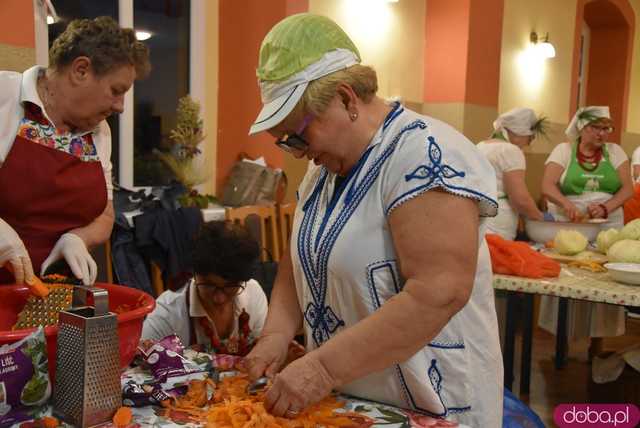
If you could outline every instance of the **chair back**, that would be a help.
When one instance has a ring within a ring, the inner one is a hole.
[[[282,256],[286,249],[289,248],[293,223],[293,219],[296,207],[295,201],[290,203],[282,204],[278,204],[277,208],[278,216],[278,227],[280,239],[279,248]]]
[[[268,251],[275,262],[280,260],[279,240],[277,230],[277,219],[275,205],[252,205],[233,208],[227,207],[225,211],[226,220],[241,224],[254,234],[260,245]],[[261,255],[261,261],[269,261],[269,256],[264,250]],[[254,229],[257,224],[257,231]],[[257,222],[253,219],[259,220]]]

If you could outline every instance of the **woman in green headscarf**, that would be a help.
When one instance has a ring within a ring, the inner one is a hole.
[[[288,16],[271,30],[262,43],[258,71],[263,107],[250,132],[267,132],[275,138],[274,143],[295,157],[314,160],[300,185],[289,250],[280,262],[264,330],[245,362],[251,376],[271,375],[275,379],[265,395],[265,407],[274,414],[294,417],[335,389],[340,392],[408,408],[476,427],[502,426],[503,372],[493,294],[490,260],[485,239],[486,219],[497,212],[495,174],[490,164],[463,135],[445,123],[406,109],[400,102],[389,103],[377,95],[377,78],[374,69],[360,64],[359,51],[341,28],[328,18],[310,14]],[[307,355],[284,367],[289,341],[301,327],[305,331]]]
[[[618,144],[606,142],[613,129],[608,106],[590,106],[578,109],[566,131],[570,141],[557,145],[547,159],[542,186],[543,195],[550,201],[549,210],[559,220],[579,221],[591,218],[608,220],[607,227],[622,228],[624,219],[622,206],[633,194],[633,190],[628,157]],[[622,335],[625,331],[625,317],[624,308],[612,305],[581,302],[571,302],[568,314],[568,335],[573,338],[586,337],[602,337]],[[542,296],[540,326],[553,333],[556,331],[557,298]]]

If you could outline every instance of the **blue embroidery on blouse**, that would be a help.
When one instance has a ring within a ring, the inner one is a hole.
[[[440,187],[453,191],[458,190],[476,196],[497,208],[497,202],[480,192],[460,186],[456,186],[446,181],[459,177],[462,178],[467,174],[463,171],[459,171],[451,166],[442,163],[442,151],[433,136],[428,136],[427,157],[427,164],[419,166],[410,173],[404,176],[407,182],[414,180],[426,180],[426,183],[408,191],[396,198],[385,210],[386,214],[400,201],[410,195],[421,191],[425,189]]]
[[[374,160],[363,175],[362,179],[358,180],[365,163],[361,158],[361,166],[355,169],[346,180],[346,186],[350,180],[353,184],[350,193],[349,203],[343,203],[333,223],[329,225],[328,217],[323,218],[323,224],[319,230],[315,231],[317,239],[313,239],[315,221],[318,217],[321,192],[325,185],[328,174],[326,169],[323,170],[310,197],[303,206],[304,213],[298,236],[298,253],[304,274],[314,302],[308,304],[304,316],[312,330],[312,336],[316,345],[319,346],[330,337],[333,332],[344,323],[325,302],[328,279],[328,259],[339,235],[377,178],[384,164],[394,151],[402,136],[406,133],[418,128],[423,129],[427,127],[424,122],[417,120],[402,128],[382,154]],[[368,157],[371,152],[367,151],[362,157]]]
[[[428,370],[428,376],[432,386],[435,392],[436,392],[441,403],[445,409],[445,414],[440,416],[445,416],[451,413],[462,413],[467,411],[471,409],[471,406],[457,407],[447,407],[444,402],[441,394],[442,390],[443,378],[442,374],[438,368],[436,359],[432,359],[430,366]]]
[[[367,283],[372,301],[374,305],[374,311],[381,307],[381,303],[375,286],[374,275],[375,271],[383,269],[388,270],[393,281],[393,285],[396,293],[400,292],[401,289],[394,265],[395,265],[395,260],[384,260],[386,261],[372,263],[367,266]]]
[[[465,347],[464,342],[432,342],[427,345],[430,347],[442,349],[465,349]]]
[[[471,409],[471,406],[459,407],[447,407],[442,399],[441,394],[443,377],[436,364],[436,359],[432,359],[431,364],[427,372],[432,387],[438,396],[443,408],[445,409],[443,413],[435,413],[417,406],[416,402],[409,389],[399,364],[395,365],[396,372],[402,389],[405,400],[413,409],[434,417],[445,417],[451,413],[462,413]],[[397,276],[396,269],[394,268],[395,260],[386,260],[372,263],[367,266],[367,283],[374,307],[374,311],[380,308],[381,304],[374,278],[375,271],[382,269],[388,269],[392,277],[396,294],[401,290]],[[447,349],[465,349],[464,342],[439,342],[433,341],[427,345],[432,348]]]
[[[384,260],[386,261],[372,263],[367,266],[367,282],[374,307],[374,311],[380,308],[381,304],[378,294],[373,275],[376,270],[383,269],[388,269],[393,279],[394,287],[396,293],[400,292],[401,288],[399,284],[398,276],[394,267],[395,263],[395,260]],[[440,414],[429,411],[418,406],[408,387],[401,368],[399,364],[396,364],[395,367],[399,382],[404,396],[405,402],[415,410],[433,417],[443,417],[446,413],[446,407],[442,406],[445,408],[445,412]]]

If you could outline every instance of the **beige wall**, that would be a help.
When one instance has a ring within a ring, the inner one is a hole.
[[[384,97],[399,96],[406,101],[422,101],[424,63],[423,59],[424,43],[425,0],[403,0],[395,3],[367,0],[309,0],[309,12],[328,16],[337,22],[353,40],[360,51],[364,65],[373,65],[378,74],[379,86],[379,94]]]
[[[552,122],[567,123],[569,119],[572,63],[577,0],[505,0],[503,26],[502,54],[500,78],[500,92],[498,110],[503,112],[515,107],[527,106],[547,116]],[[556,57],[546,61],[535,61],[524,53],[529,44],[529,36],[532,29],[543,35],[548,32],[556,51]]]
[[[204,109],[205,115],[203,120],[206,137],[203,143],[204,162],[212,167],[207,169],[210,173],[208,180],[202,186],[202,191],[209,194],[216,194],[216,165],[218,117],[218,93],[219,73],[218,69],[219,59],[219,0],[207,0],[205,10],[206,15],[205,36],[205,48],[208,55],[204,55],[205,79]]]
[[[34,65],[36,60],[35,48],[9,45],[0,43],[0,70],[4,70],[22,72]]]
[[[636,25],[634,42],[631,75],[631,80],[629,96],[628,114],[627,119],[627,132],[630,132],[640,134],[640,0],[629,0],[634,10],[636,18]]]

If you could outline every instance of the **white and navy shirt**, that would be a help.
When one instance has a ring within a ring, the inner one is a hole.
[[[465,137],[445,123],[407,110],[397,103],[349,176],[334,190],[336,175],[319,166],[310,168],[301,184],[291,243],[291,253],[298,298],[303,315],[308,351],[318,347],[342,329],[352,326],[378,309],[389,299],[401,291],[404,285],[387,218],[393,210],[412,198],[436,188],[477,201],[480,209],[479,252],[474,287],[468,304],[453,317],[432,342],[406,361],[355,381],[341,388],[341,392],[454,420],[475,427],[501,427],[503,384],[503,371],[494,301],[490,260],[484,237],[486,227],[484,217],[495,215],[497,209],[495,172],[489,163]],[[438,246],[437,241],[424,244]]]

